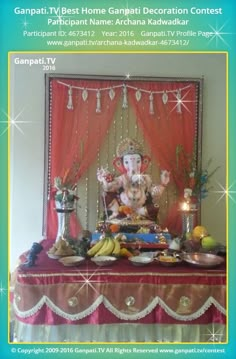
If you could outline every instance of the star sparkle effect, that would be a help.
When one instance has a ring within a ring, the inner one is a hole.
[[[140,14],[141,10],[141,7],[136,4],[133,6],[132,7],[129,3],[129,1],[123,1],[123,4],[121,3],[119,8],[124,10],[125,13],[121,14],[120,13],[119,20],[132,20],[133,17],[133,21],[134,20],[136,16]]]
[[[61,5],[60,0],[57,5],[57,7],[51,7],[51,8],[50,12],[54,11],[55,15],[51,15],[51,13],[50,14],[50,18],[55,19],[56,22],[57,20],[59,27],[59,31],[63,30],[62,29],[63,21],[68,18],[70,18],[70,16],[66,16],[61,14]]]
[[[212,325],[212,329],[207,329],[208,333],[203,335],[206,337],[208,342],[217,343],[221,343],[225,336],[224,329],[225,328],[220,328],[216,330],[214,326],[215,325]]]
[[[22,22],[22,27],[25,29],[23,30],[27,30],[29,24],[31,24],[27,21],[26,16]]]
[[[215,193],[220,195],[216,202],[216,204],[220,202],[221,200],[225,200],[227,197],[236,204],[236,200],[235,195],[236,195],[236,191],[234,190],[233,189],[236,183],[236,181],[234,181],[228,188],[223,186],[221,183],[217,182],[217,184],[220,188],[220,190],[213,190],[209,192],[214,193]]]
[[[23,108],[16,116],[10,116],[4,111],[2,111],[7,118],[7,120],[0,120],[0,125],[2,124],[6,124],[5,128],[4,129],[0,134],[0,138],[2,136],[12,128],[13,130],[15,129],[23,135],[24,135],[24,132],[22,128],[21,127],[22,124],[25,124],[32,123],[32,121],[21,120],[22,112],[23,114],[24,110]]]
[[[96,277],[98,274],[99,268],[96,269],[92,271],[88,269],[88,263],[87,265],[87,269],[79,271],[79,275],[82,277],[75,283],[80,283],[82,284],[78,290],[74,293],[74,295],[78,294],[85,286],[87,293],[88,296],[89,294],[89,289],[91,288],[96,294],[100,295],[101,293],[97,290],[96,285],[98,283],[104,283],[104,279],[97,279],[93,277]],[[112,269],[108,267],[102,269],[104,271],[108,271],[108,272]]]
[[[195,100],[188,100],[187,97],[190,90],[189,90],[183,95],[180,96],[182,97],[178,97],[178,95],[174,93],[175,97],[175,99],[173,100],[168,100],[168,102],[173,103],[174,103],[174,106],[170,112],[170,113],[177,109],[180,106],[187,110],[191,115],[191,112],[188,107],[188,103],[194,103],[197,101]]]
[[[220,28],[216,23],[216,26],[214,27],[211,25],[208,26],[211,28],[212,32],[213,33],[208,42],[208,46],[211,42],[215,41],[215,42],[216,47],[220,47],[218,46],[223,44],[222,43],[228,47],[230,47],[228,43],[225,39],[224,37],[229,35],[233,35],[233,33],[224,31],[223,30],[226,26],[228,23],[228,21],[227,20]]]
[[[2,282],[0,282],[0,295],[1,297],[7,293],[7,289],[3,287]]]

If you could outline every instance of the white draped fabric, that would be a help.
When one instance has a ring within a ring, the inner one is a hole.
[[[175,325],[171,324],[130,324],[126,323],[122,324],[86,325],[57,325],[53,326],[41,325],[31,325],[15,321],[15,342],[37,342],[41,343],[52,342],[108,342],[118,343],[125,342],[145,342],[160,342],[177,343],[192,342],[196,343],[201,342],[205,342],[209,343],[216,342],[224,342],[226,339],[225,325],[219,324],[196,325],[182,324]]]

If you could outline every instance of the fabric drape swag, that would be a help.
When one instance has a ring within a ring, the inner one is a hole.
[[[131,91],[131,99],[135,112],[138,124],[142,129],[144,137],[149,145],[152,154],[158,166],[162,169],[166,169],[171,172],[171,176],[177,189],[178,195],[181,198],[184,189],[187,185],[185,176],[186,170],[190,171],[188,159],[193,156],[195,143],[194,142],[196,127],[196,87],[193,83],[188,86],[184,83],[180,82],[150,82],[143,84],[142,82],[142,88],[146,87],[146,91],[159,92],[164,92],[168,97],[166,104],[162,96],[154,96],[153,101],[154,113],[150,114],[149,107],[150,109],[149,93],[145,94],[142,102],[137,102],[135,98],[135,93]],[[179,201],[177,200],[169,210],[166,220],[162,225],[175,233],[181,233],[181,221],[178,211]],[[185,156],[182,160],[177,162],[177,149],[180,145]],[[180,88],[186,88],[181,94],[183,103],[179,103],[175,90]],[[141,84],[137,83],[133,85],[138,88]]]
[[[71,182],[77,183],[95,159],[114,117],[119,99],[124,93],[122,86],[123,82],[108,80],[74,80],[62,79],[63,83],[57,79],[52,79],[50,83],[50,124],[51,128],[50,147],[50,159],[49,174],[51,190],[47,213],[47,238],[55,239],[57,228],[57,218],[53,193],[54,178],[58,176],[62,178],[66,175]],[[134,81],[126,83],[133,86],[127,87],[127,96],[128,104],[133,108],[138,126],[142,129],[144,138],[149,147],[157,166],[170,171],[172,180],[181,196],[186,185],[184,174],[188,164],[183,157],[177,164],[176,151],[179,145],[188,156],[192,156],[194,152],[197,109],[196,102],[196,84],[176,81],[159,82],[151,81]],[[170,230],[178,233],[181,229],[181,223],[177,209],[177,201],[171,208],[164,224]],[[74,213],[71,217],[71,234],[75,237],[80,229],[79,221]],[[115,88],[114,94],[104,91],[98,92],[99,89],[110,88]],[[178,101],[177,90],[180,88],[184,89],[181,92],[182,103]],[[141,96],[136,90],[141,89]]]
[[[69,85],[74,86],[80,86],[83,88],[89,88],[93,87],[95,91],[90,91],[85,102],[81,96],[77,96],[77,92],[72,90],[72,97],[73,109],[68,109],[68,87],[61,84],[55,79],[51,81],[51,152],[50,180],[51,194],[53,193],[53,188],[54,178],[58,176],[62,177],[69,169],[68,178],[70,175],[75,183],[82,177],[94,160],[107,132],[110,124],[113,118],[119,96],[119,88],[116,92],[116,95],[112,101],[108,98],[108,94],[104,94],[101,99],[101,112],[96,113],[97,90],[102,85],[99,81],[81,81],[62,81]],[[47,238],[55,238],[57,229],[57,216],[54,209],[55,205],[53,196],[51,195],[48,205],[47,218]],[[76,236],[80,228],[74,212],[71,217],[71,235]],[[102,86],[107,87],[113,86],[110,81],[103,81]],[[74,172],[75,166],[78,166],[78,170]]]

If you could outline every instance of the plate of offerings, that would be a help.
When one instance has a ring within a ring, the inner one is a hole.
[[[186,262],[193,266],[204,268],[213,268],[222,264],[223,262],[224,264],[224,258],[221,257],[217,255],[208,253],[203,253],[196,252],[192,253],[185,253],[182,255],[182,259]]]

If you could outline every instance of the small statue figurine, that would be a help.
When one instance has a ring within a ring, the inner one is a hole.
[[[120,175],[115,177],[106,169],[102,168],[97,170],[97,179],[102,184],[105,213],[108,220],[116,218],[124,218],[124,213],[122,213],[122,208],[126,209],[125,215],[127,216],[134,215],[144,219],[148,219],[156,222],[159,209],[159,200],[163,192],[170,180],[170,174],[167,170],[161,171],[161,182],[158,186],[153,184],[150,175],[144,173],[150,162],[150,157],[143,154],[143,149],[141,144],[134,139],[126,138],[117,146],[116,157],[113,162],[114,167],[119,171]]]

